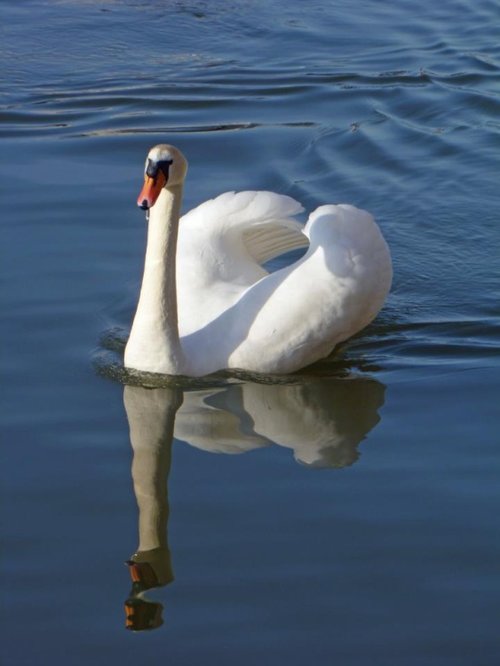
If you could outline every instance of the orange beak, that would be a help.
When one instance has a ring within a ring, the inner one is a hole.
[[[159,169],[154,178],[146,175],[144,185],[137,199],[137,204],[141,209],[146,210],[150,209],[155,203],[161,191],[166,183],[166,178],[162,171]]]

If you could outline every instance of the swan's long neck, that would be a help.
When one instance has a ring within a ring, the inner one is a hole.
[[[159,372],[167,374],[181,374],[185,364],[179,337],[176,286],[176,256],[178,227],[182,197],[182,184],[163,189],[157,201],[150,211],[147,245],[143,278],[138,306],[125,352],[125,366],[144,371]]]

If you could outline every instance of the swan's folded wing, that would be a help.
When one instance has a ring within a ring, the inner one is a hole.
[[[309,241],[302,231],[302,225],[292,218],[303,210],[302,206],[291,197],[266,191],[244,191],[242,192],[228,192],[202,204],[183,217],[181,224],[203,229],[203,235],[209,236],[211,245],[220,247],[222,259],[224,250],[229,251],[234,258],[238,247],[242,244],[252,259],[259,265],[275,257],[294,249],[308,247]]]
[[[262,264],[274,258],[292,250],[302,248],[307,248],[309,244],[307,237],[303,234],[301,225],[295,221],[289,220],[275,220],[264,224],[256,224],[244,232],[243,236],[243,240],[248,252],[255,260],[258,264]]]
[[[179,318],[179,330],[183,336],[193,333],[219,317],[237,303],[247,289],[269,274],[261,265],[274,257],[296,248],[308,245],[308,239],[302,232],[302,226],[291,217],[300,212],[303,207],[290,197],[263,191],[247,191],[238,193],[228,192],[195,208],[180,220],[177,252],[177,291]]]

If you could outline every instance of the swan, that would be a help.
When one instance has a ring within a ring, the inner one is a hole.
[[[144,269],[138,304],[124,355],[125,367],[140,371],[197,377],[223,370],[241,370],[258,373],[284,374],[296,371],[328,355],[337,344],[347,339],[370,323],[381,309],[391,285],[392,269],[389,249],[371,214],[350,205],[323,205],[312,212],[304,228],[294,217],[304,208],[289,196],[263,191],[228,192],[206,202],[180,217],[183,189],[188,163],[181,151],[172,145],[160,144],[150,150],[146,159],[144,181],[137,203],[149,216]],[[262,265],[272,258],[298,247],[308,248],[305,254],[295,263],[269,274]]]

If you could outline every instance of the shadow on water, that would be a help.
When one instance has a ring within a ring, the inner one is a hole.
[[[172,386],[160,388],[126,385],[124,389],[124,403],[128,421],[133,452],[132,476],[139,513],[138,529],[139,541],[137,550],[127,562],[133,587],[125,602],[126,628],[137,631],[154,629],[162,625],[162,604],[148,599],[144,594],[150,589],[167,585],[174,580],[167,526],[169,514],[168,483],[174,438],[202,450],[215,453],[237,454],[272,445],[277,445],[289,449],[297,462],[312,468],[341,468],[354,464],[359,457],[358,446],[380,420],[378,411],[384,403],[385,386],[374,379],[357,377],[316,377],[304,382],[265,384],[244,382],[194,389]]]

